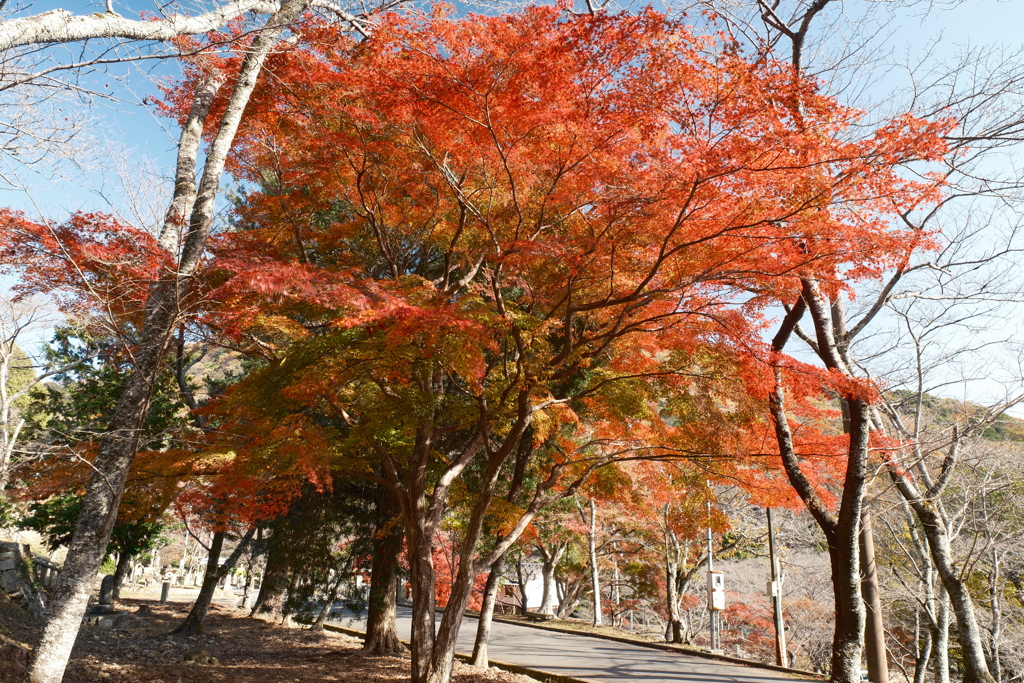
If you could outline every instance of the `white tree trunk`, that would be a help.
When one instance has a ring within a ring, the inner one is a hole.
[[[590,516],[588,534],[588,545],[591,570],[591,578],[593,594],[593,626],[600,626],[603,624],[600,589],[600,577],[597,559],[596,544],[596,536],[597,532],[596,521],[596,504],[592,498],[589,502]]]
[[[949,654],[949,630],[950,620],[948,595],[940,582],[936,614],[937,627],[934,639],[935,643],[933,649],[936,664],[935,677],[935,683],[950,683]]]
[[[567,546],[565,544],[556,542],[548,549],[538,542],[537,546],[543,558],[542,571],[543,588],[541,605],[538,611],[542,614],[554,616],[555,612],[554,605],[556,590],[554,574]]]
[[[192,16],[174,14],[154,21],[128,19],[112,12],[76,16],[67,10],[58,9],[32,16],[0,22],[0,52],[17,47],[31,45],[75,42],[103,38],[122,38],[140,41],[166,41],[182,35],[196,35],[221,28],[232,20],[249,12],[271,14],[279,11],[278,3],[261,0],[235,0],[206,13]]]
[[[286,27],[299,18],[308,5],[307,0],[286,0],[280,12],[269,19],[264,29],[255,38],[241,66],[237,81],[207,155],[203,175],[189,224],[189,230],[176,273],[154,285],[146,306],[146,315],[136,365],[101,444],[63,570],[53,591],[42,636],[35,652],[29,675],[31,683],[57,683],[61,681],[87,605],[88,595],[111,534],[126,479],[138,446],[138,435],[147,414],[153,385],[171,337],[178,323],[177,301],[190,287],[191,277],[199,266],[212,225],[215,199],[226,159],[245,108],[267,56]]]

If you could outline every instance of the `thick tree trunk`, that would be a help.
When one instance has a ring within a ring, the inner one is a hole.
[[[860,561],[862,577],[862,590],[866,611],[865,647],[870,683],[889,683],[887,652],[882,608],[874,552],[873,533],[870,514],[864,509],[861,516],[862,527],[860,537]]]
[[[57,683],[61,681],[85,611],[91,586],[110,538],[127,475],[137,452],[140,433],[149,409],[154,385],[178,319],[180,299],[189,291],[192,278],[200,264],[212,226],[216,197],[226,159],[245,108],[267,55],[285,28],[301,16],[307,5],[307,0],[286,0],[280,10],[268,20],[263,31],[256,35],[241,65],[237,81],[207,155],[199,191],[190,215],[188,235],[178,263],[178,272],[154,286],[148,298],[139,347],[135,354],[135,366],[108,427],[102,438],[82,503],[81,511],[63,568],[52,592],[42,635],[35,650],[28,677],[32,683]],[[210,78],[199,86],[189,119],[205,120],[211,102],[222,81]],[[187,180],[177,173],[175,182]]]
[[[286,561],[286,547],[291,542],[286,536],[280,524],[272,524],[269,539],[264,540],[264,565],[259,589],[250,611],[250,618],[263,614],[270,615],[270,619],[275,619],[282,606],[284,593],[289,577],[289,568]]]
[[[452,587],[452,592],[438,628],[431,665],[431,670],[426,683],[449,683],[453,667],[458,632],[472,592],[476,575],[468,565],[471,563],[466,560],[467,551],[464,547],[460,562],[459,569]]]
[[[973,601],[960,573],[954,567],[952,551],[945,521],[937,508],[937,503],[922,494],[895,462],[888,462],[887,467],[891,478],[906,502],[910,505],[922,526],[932,560],[957,621],[958,639],[961,645],[964,670],[964,683],[994,683],[994,679],[988,669],[984,649],[981,630],[974,611]],[[937,655],[944,656],[937,646]]]
[[[508,553],[507,548],[491,565],[484,592],[472,657],[472,663],[477,666],[484,667],[489,666],[488,648],[490,633],[493,621],[493,616]],[[513,474],[506,497],[507,502],[515,503],[521,491],[528,464],[533,456],[534,450],[533,446],[532,429],[528,427],[517,447]]]
[[[199,635],[203,633],[203,623],[208,612],[218,582],[222,575],[218,571],[218,565],[225,537],[225,531],[216,531],[213,536],[208,557],[202,585],[198,596],[186,618],[172,633],[187,636]]]
[[[838,515],[833,515],[803,471],[786,414],[782,367],[775,365],[775,387],[768,398],[782,463],[788,479],[821,529],[828,543],[834,595],[835,617],[830,680],[834,683],[859,683],[866,610],[862,598],[859,558],[860,521],[868,472],[868,441],[871,422],[869,405],[855,393],[844,397],[844,429],[849,435],[846,469]],[[827,368],[846,376],[851,376],[842,352],[846,334],[841,312],[829,306],[813,279],[804,278],[802,295],[786,316],[772,343],[773,352],[780,353],[804,312],[809,310],[814,324],[817,353]],[[834,324],[832,315],[838,315],[838,324]]]
[[[273,615],[280,609],[288,579],[288,571],[278,557],[274,547],[276,536],[271,539],[271,546],[268,550],[267,557],[260,588],[255,601],[250,612],[250,618],[265,613]]]
[[[471,662],[473,666],[485,668],[489,666],[488,645],[494,611],[500,586],[500,580],[504,570],[506,555],[502,554],[491,567],[484,589],[483,600],[478,621],[478,625]]]
[[[120,592],[132,558],[132,556],[125,552],[119,554],[114,576],[114,585],[113,596],[116,600],[120,598]]]
[[[35,652],[28,678],[34,683],[57,683],[61,681],[86,608],[92,582],[101,563],[109,541],[127,474],[136,454],[140,431],[149,408],[152,392],[150,379],[158,373],[174,315],[171,305],[171,293],[166,286],[160,286],[151,298],[143,335],[144,342],[136,356],[136,367],[128,382],[106,434],[102,437],[99,452],[93,464],[93,474],[86,488],[81,511],[63,568],[51,595],[43,634]]]
[[[468,522],[463,528],[462,546],[458,556],[458,566],[451,593],[435,636],[432,628],[434,577],[432,561],[429,565],[425,560],[431,559],[430,543],[443,511],[435,488],[430,515],[417,521],[417,512],[423,508],[403,502],[414,591],[413,612],[413,683],[447,683],[451,680],[457,636],[478,573],[491,564],[517,539],[538,509],[543,499],[535,498],[530,507],[531,512],[520,519],[515,526],[496,546],[486,558],[476,558],[477,550],[488,509],[492,501],[501,466],[509,451],[522,433],[506,440],[502,449],[488,459],[488,470],[480,485]],[[478,439],[470,448],[477,449],[483,441]],[[429,650],[425,648],[428,629],[430,642]],[[428,606],[430,610],[429,615],[424,612]]]
[[[835,597],[836,621],[833,644],[831,682],[836,683],[857,683],[860,679],[863,640],[866,621],[865,607],[861,591],[860,546],[861,514],[867,474],[868,405],[859,399],[848,401],[851,420],[849,454],[841,504],[829,545],[832,570],[832,580]]]
[[[936,524],[925,524],[925,534],[929,541],[936,567],[957,621],[958,638],[961,644],[964,669],[964,683],[993,683],[994,679],[988,669],[982,642],[981,631],[976,618],[971,597],[963,580],[950,561],[952,553],[944,527]]]
[[[378,656],[393,655],[406,650],[397,635],[397,596],[398,558],[402,551],[403,537],[401,525],[394,523],[398,510],[391,491],[381,490],[377,503],[377,520],[372,563],[366,634],[363,649],[364,654]]]
[[[554,576],[555,567],[553,559],[546,559],[542,565],[542,583],[543,587],[541,604],[539,608],[539,614],[554,615],[554,599],[555,595]]]
[[[250,529],[240,540],[233,552],[224,562],[220,564],[220,557],[226,535],[224,531],[216,531],[213,536],[200,593],[183,623],[172,632],[182,635],[198,635],[203,633],[203,624],[211,603],[217,585],[232,569],[245,550],[256,529]]]
[[[580,600],[580,593],[585,582],[585,578],[579,578],[567,583],[562,593],[558,613],[559,618],[569,618],[579,604]]]
[[[99,12],[77,16],[64,9],[58,9],[23,18],[6,20],[0,23],[0,51],[6,51],[20,46],[76,42],[107,38],[120,38],[138,41],[168,41],[182,35],[194,35],[221,28],[232,20],[249,12],[270,13],[277,11],[278,4],[264,0],[236,0],[224,4],[206,13],[195,15],[169,14],[152,20],[127,18],[113,12]]]
[[[554,603],[556,592],[554,573],[563,555],[566,547],[563,543],[555,543],[550,549],[538,544],[538,549],[542,556],[542,583],[543,587],[541,604],[538,613],[554,616],[555,612]]]
[[[294,626],[294,620],[292,616],[295,605],[294,601],[296,589],[299,585],[302,578],[298,571],[293,569],[289,576],[288,584],[286,589],[281,608],[281,617],[280,624],[288,626]]]
[[[472,592],[476,576],[472,560],[478,540],[484,513],[489,501],[485,499],[477,501],[470,524],[466,528],[465,536],[459,558],[458,569],[452,586],[452,590],[436,633],[432,640],[428,667],[422,679],[423,683],[449,683],[453,669],[457,635]],[[433,575],[431,566],[431,589],[433,589]],[[414,595],[414,613],[417,600]],[[414,678],[414,683],[420,682]]]
[[[432,454],[434,427],[422,427],[418,434],[412,459],[416,466],[406,465],[413,474],[403,483],[389,454],[383,448],[384,464],[401,508],[405,524],[413,599],[412,636],[411,641],[412,683],[449,683],[453,666],[456,637],[478,573],[491,564],[517,540],[539,509],[553,499],[540,495],[540,488],[512,529],[483,557],[477,557],[477,551],[488,509],[493,500],[501,468],[518,444],[532,417],[528,391],[519,396],[519,417],[516,424],[505,437],[501,447],[487,453],[487,471],[475,490],[476,498],[467,524],[463,527],[462,544],[458,557],[456,577],[438,629],[434,630],[435,606],[435,575],[432,552],[432,542],[446,508],[451,487],[461,472],[484,447],[487,440],[483,431],[478,431],[461,452],[453,456],[450,463],[434,484],[428,497],[426,475],[428,466],[434,459]],[[550,488],[556,481],[549,480],[544,483]]]
[[[422,533],[417,529],[407,529],[408,542],[407,547],[410,569],[410,579],[412,591],[411,658],[412,670],[411,683],[434,683],[429,677],[432,672],[431,661],[435,643],[435,613],[436,609],[435,586],[435,577],[430,536]]]
[[[860,577],[857,546],[857,531],[852,532],[852,544],[849,538],[850,532],[840,531],[836,536],[845,536],[834,550],[830,548],[833,588],[835,592],[835,624],[831,665],[832,669],[830,679],[834,683],[859,683],[862,653],[862,639],[865,623],[865,612],[860,587]]]

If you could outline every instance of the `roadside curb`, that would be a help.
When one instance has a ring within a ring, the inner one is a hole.
[[[571,635],[597,638],[625,644],[633,645],[691,656],[775,671],[801,677],[824,681],[828,678],[820,674],[804,670],[784,667],[725,655],[720,655],[700,650],[686,648],[666,643],[657,643],[647,642],[611,635],[585,632],[538,623],[524,622],[503,618],[495,614],[491,620],[508,624]],[[467,615],[478,616],[477,612],[467,610]]]
[[[489,658],[489,666],[513,673],[528,676],[544,683],[599,683],[590,679],[578,678],[523,666],[498,661]],[[456,657],[467,663],[471,660],[471,656],[457,653]]]
[[[507,663],[489,659],[489,666],[512,673],[528,676],[544,683],[598,683],[589,679],[577,678],[514,664]],[[323,629],[355,637],[365,637],[365,632],[353,629],[333,625],[325,624]],[[471,655],[456,653],[456,658],[466,663],[471,660]],[[404,645],[409,646],[409,641],[401,640]]]
[[[324,630],[336,632],[355,637],[365,637],[365,632],[329,624],[324,624]],[[409,644],[405,641],[400,641],[407,645]]]

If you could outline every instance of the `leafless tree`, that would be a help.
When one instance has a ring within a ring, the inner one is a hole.
[[[839,0],[753,0],[747,2],[709,1],[698,4],[716,9],[731,32],[752,49],[786,56],[797,69],[823,80],[823,88],[849,102],[870,98],[878,117],[906,110],[927,118],[954,117],[958,126],[947,138],[951,150],[944,173],[948,191],[940,205],[901,217],[906,227],[925,235],[943,228],[942,248],[888,274],[874,289],[863,289],[852,306],[840,296],[824,297],[813,280],[804,278],[802,296],[789,308],[773,347],[781,352],[792,334],[800,338],[828,369],[851,377],[889,379],[879,368],[898,354],[875,333],[882,328],[891,332],[900,301],[935,299],[955,301],[962,316],[965,307],[983,307],[1020,298],[1012,287],[992,290],[992,271],[1012,267],[1009,256],[1017,252],[1017,230],[1011,221],[998,236],[984,217],[1013,212],[1018,202],[1020,176],[1008,161],[1010,151],[1021,141],[1021,63],[991,50],[968,51],[952,62],[938,62],[933,55],[901,70],[885,47],[886,35],[871,17],[850,22],[843,14],[844,3]],[[857,567],[859,554],[853,543],[859,532],[859,517],[872,475],[868,432],[883,427],[874,406],[855,398],[844,401],[844,427],[852,438],[839,513],[834,518],[807,483],[786,426],[785,396],[778,391],[771,399],[787,474],[827,536],[832,553],[837,615],[836,650],[833,654],[833,680],[859,674],[859,634],[864,620]],[[950,580],[942,583],[952,601],[965,654],[966,681],[990,681],[976,623]],[[886,101],[857,86],[889,72],[906,74],[907,88]],[[889,3],[889,8],[905,7],[932,10],[926,3]],[[798,322],[809,312],[809,328],[805,331]],[[1016,402],[1012,388],[1003,406]],[[979,250],[980,241],[998,246]],[[901,487],[914,484],[902,475]],[[919,490],[910,497],[928,498]],[[893,473],[901,466],[891,462]]]
[[[956,466],[946,474],[949,482],[940,494],[926,502],[943,513],[938,522],[947,541],[938,560],[929,536],[936,533],[926,527],[911,503],[900,496],[884,519],[890,530],[883,542],[888,546],[890,593],[906,603],[915,623],[913,649],[909,658],[914,664],[913,680],[922,681],[930,664],[934,667],[935,681],[950,681],[951,664],[947,647],[951,621],[963,600],[972,611],[989,670],[996,680],[1012,680],[1015,675],[1006,669],[1005,661],[1013,661],[1011,640],[1005,634],[1024,626],[1014,615],[1014,601],[1001,599],[1008,589],[1012,597],[1014,591],[1004,575],[1007,558],[1012,558],[1024,538],[1024,522],[1018,512],[1024,479],[1019,472],[1020,445],[994,440],[991,432],[988,438],[961,439]],[[946,593],[948,578],[941,575],[943,563],[962,581],[971,576],[985,576],[987,601],[975,587],[961,586],[967,598]],[[957,417],[948,400],[941,404],[941,418],[936,419],[936,409],[925,411],[924,421],[936,426],[934,431],[949,434],[949,423]],[[946,460],[945,453],[941,450],[928,459]],[[929,469],[937,470],[942,464],[931,463]],[[977,610],[974,605],[987,606],[988,610]]]
[[[942,249],[923,256],[918,264],[892,276],[874,300],[883,307],[882,334],[866,338],[851,353],[865,373],[882,379],[889,388],[906,390],[904,394],[889,393],[879,408],[886,418],[875,417],[875,426],[901,438],[908,447],[892,451],[885,463],[886,471],[919,525],[928,556],[920,559],[927,567],[921,579],[927,593],[933,568],[942,587],[927,599],[934,607],[924,611],[938,640],[933,646],[940,680],[948,676],[947,648],[942,647],[947,627],[946,599],[955,618],[964,660],[965,680],[991,681],[981,630],[963,572],[957,569],[953,547],[954,525],[944,499],[969,440],[991,426],[1003,413],[1024,400],[1024,377],[1012,341],[1013,331],[1000,326],[1013,304],[1023,299],[1015,273],[1021,227],[1016,217],[1022,204],[1022,182],[1013,165],[1006,163],[1008,154],[1022,139],[1024,120],[1020,115],[1024,66],[1019,60],[993,59],[990,51],[970,51],[951,64],[917,76],[912,105],[925,115],[951,114],[959,124],[948,140],[955,152],[946,161],[947,198],[924,215],[904,216],[907,225],[918,231],[942,231]],[[967,410],[938,434],[921,417],[930,396],[974,385],[977,391],[1000,392],[985,406]],[[999,373],[999,356],[1008,361],[1006,372]]]
[[[25,183],[16,176],[32,173],[58,177],[67,163],[74,164],[96,141],[97,116],[93,112],[98,104],[138,107],[147,101],[131,92],[126,79],[131,65],[138,69],[187,54],[192,48],[176,41],[180,37],[206,34],[231,24],[239,30],[224,40],[247,39],[283,6],[282,0],[179,0],[155,6],[150,16],[121,16],[113,0],[106,0],[105,12],[75,14],[63,8],[29,15],[30,5],[0,3],[0,180],[16,189]],[[364,35],[370,31],[369,9],[398,4],[403,1],[364,3],[352,10],[332,0],[309,0],[307,8]]]

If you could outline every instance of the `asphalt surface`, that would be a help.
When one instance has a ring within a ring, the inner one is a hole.
[[[723,662],[577,634],[562,633],[495,621],[492,625],[488,654],[493,660],[541,670],[546,672],[608,683],[631,681],[654,683],[661,681],[679,683],[792,683],[801,678],[772,670]],[[466,615],[460,630],[457,652],[471,653],[478,619]],[[332,617],[332,623],[355,629],[364,629],[365,618],[342,612]],[[400,638],[410,639],[411,609],[399,606],[397,624]],[[170,596],[171,602],[192,602],[199,589],[173,587]],[[213,602],[237,606],[241,594],[232,596],[216,595]],[[160,589],[157,585],[155,596],[149,596],[145,588],[138,597],[157,597]]]
[[[488,655],[494,660],[541,670],[552,673],[610,683],[623,681],[709,683],[764,683],[780,681],[794,682],[795,678],[782,672],[723,662],[580,635],[560,633],[495,621],[492,626]],[[471,653],[478,620],[467,615],[460,631],[457,650],[463,653]],[[398,618],[399,636],[409,640],[411,622],[409,609],[400,607]],[[365,628],[363,620],[346,615],[333,623],[357,629]]]

